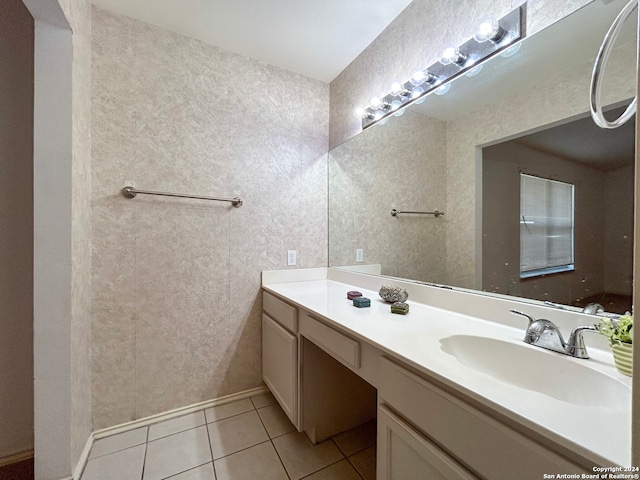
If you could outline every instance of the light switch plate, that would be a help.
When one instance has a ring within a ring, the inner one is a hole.
[[[288,250],[287,255],[287,265],[290,266],[296,266],[297,254],[296,250]]]
[[[364,258],[363,250],[362,248],[358,248],[357,250],[356,248],[356,262],[363,262],[363,256]]]

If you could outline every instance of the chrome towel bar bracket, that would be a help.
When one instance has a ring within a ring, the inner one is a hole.
[[[131,186],[126,186],[121,191],[123,196],[130,199],[135,198],[138,194],[149,195],[164,196],[205,200],[228,202],[237,208],[241,207],[243,203],[242,199],[238,197],[232,198],[223,198],[207,196],[162,192],[143,190],[137,189]]]

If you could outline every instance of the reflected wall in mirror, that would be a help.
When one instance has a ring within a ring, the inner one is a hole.
[[[596,0],[563,20],[524,40],[518,52],[509,58],[497,56],[486,62],[477,76],[457,78],[447,95],[428,97],[424,104],[410,107],[403,116],[391,118],[387,125],[375,125],[329,153],[329,266],[362,269],[391,276],[570,304],[602,291],[625,294],[631,285],[627,266],[631,264],[631,238],[620,230],[612,229],[605,214],[600,219],[600,227],[576,226],[575,271],[580,287],[569,287],[565,281],[552,283],[536,278],[513,285],[513,272],[504,275],[504,263],[519,265],[519,233],[505,249],[505,258],[485,258],[483,250],[491,219],[484,218],[483,168],[485,153],[503,153],[512,139],[522,152],[504,155],[513,156],[532,149],[525,136],[587,117],[590,75],[595,55],[609,25],[626,2],[615,0],[606,5],[600,0]],[[604,79],[605,103],[619,106],[635,95],[636,33],[630,21],[612,56]],[[577,161],[569,152],[552,153],[561,158],[552,169],[541,170],[538,175],[550,177],[560,174],[566,162]],[[391,217],[392,208],[403,210],[431,211],[437,209],[445,212],[445,216],[407,215]],[[620,191],[620,196],[629,199],[625,207],[614,207],[616,212],[633,208],[632,190]],[[613,197],[603,190],[596,195],[600,206]],[[596,261],[582,252],[598,249],[601,260]],[[519,213],[517,207],[510,221],[519,232]],[[624,260],[606,254],[607,250],[628,254]],[[597,202],[580,187],[575,195]],[[356,249],[363,249],[363,262],[356,262]],[[515,171],[528,166],[516,161]],[[610,274],[613,270],[620,274],[616,281]],[[623,175],[632,188],[632,176]],[[566,279],[569,274],[556,274],[556,278]],[[603,178],[614,174],[593,173]],[[576,205],[582,215],[584,207]],[[598,167],[586,167],[599,172]]]

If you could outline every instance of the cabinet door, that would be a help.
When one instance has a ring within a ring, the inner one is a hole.
[[[263,379],[293,424],[298,428],[298,421],[297,392],[298,388],[297,369],[297,337],[281,326],[267,315],[263,313],[262,320],[262,371]]]
[[[377,480],[476,480],[478,479],[437,446],[424,437],[407,423],[381,404],[378,409],[377,458]]]

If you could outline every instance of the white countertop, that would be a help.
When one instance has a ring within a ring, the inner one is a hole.
[[[381,300],[376,291],[368,290],[357,286],[324,279],[320,280],[265,284],[263,288],[316,315],[356,337],[375,346],[390,355],[439,380],[519,423],[568,448],[594,463],[604,466],[620,465],[627,466],[631,464],[631,411],[595,406],[582,406],[560,400],[548,395],[509,384],[461,364],[456,357],[442,350],[440,340],[453,335],[475,335],[497,339],[535,349],[542,354],[561,355],[522,343],[524,328],[515,328],[409,300],[410,310],[408,315],[391,314],[389,304]],[[588,362],[588,366],[614,378],[629,387],[628,405],[631,405],[631,379],[617,372],[613,365],[611,352],[589,349],[590,359],[584,360],[562,356],[568,362]],[[358,290],[371,300],[371,308],[357,308],[345,297],[349,290]],[[523,365],[523,375],[527,375],[527,369],[534,369],[536,365]],[[566,376],[571,374],[571,367],[568,363]],[[505,362],[518,361],[512,358],[504,358]],[[592,395],[601,395],[595,390]]]

